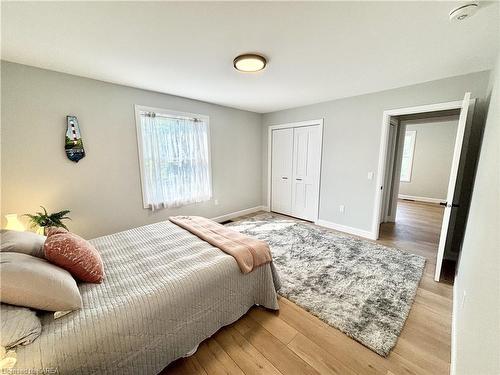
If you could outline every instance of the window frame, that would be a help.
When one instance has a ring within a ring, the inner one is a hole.
[[[201,119],[207,124],[208,162],[208,169],[211,197],[208,201],[212,200],[214,195],[213,186],[211,142],[211,133],[209,117],[208,115],[198,114],[167,109],[166,108],[152,107],[134,104],[135,115],[137,146],[138,146],[137,153],[139,161],[139,165],[143,206],[144,209],[149,209],[150,205],[146,202],[144,169],[143,162],[143,149],[142,145],[143,141],[141,125],[141,112],[153,112],[179,118],[188,117]],[[191,203],[185,205],[195,204],[197,203]]]
[[[411,133],[411,139],[412,137],[411,145],[411,149],[409,159],[409,170],[408,177],[407,179],[403,179],[400,172],[400,182],[407,182],[407,183],[411,182],[412,176],[414,158],[416,139],[417,130],[405,130],[405,139],[407,135],[406,134]],[[401,166],[403,165],[404,155],[404,141],[403,144],[403,150],[401,162]]]

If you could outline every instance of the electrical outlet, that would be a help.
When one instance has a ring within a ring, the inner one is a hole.
[[[339,208],[339,212],[342,214],[346,213],[345,212],[345,207],[344,205],[340,205]]]
[[[214,205],[217,205],[215,206],[219,205],[219,203],[218,199],[215,199],[214,201]]]
[[[367,176],[368,180],[372,180],[374,176],[374,172],[368,172]]]

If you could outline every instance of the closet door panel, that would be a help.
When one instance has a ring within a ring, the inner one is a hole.
[[[272,130],[272,147],[271,174],[272,178],[271,193],[271,210],[276,212],[290,215],[292,212],[292,184],[293,150],[293,129],[288,129]]]
[[[293,175],[292,198],[292,215],[301,218],[308,220],[316,220],[319,198],[320,165],[321,161],[321,131],[320,126],[308,126],[294,129]]]

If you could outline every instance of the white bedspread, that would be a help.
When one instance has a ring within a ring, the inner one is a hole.
[[[52,314],[44,314],[42,318],[42,334],[35,342],[17,350],[18,362],[15,368],[54,371],[63,374],[156,374],[172,361],[184,355],[202,341],[213,334],[221,327],[237,320],[255,303],[271,309],[278,309],[276,290],[279,286],[279,281],[272,264],[265,265],[248,274],[241,274],[235,259],[170,222],[161,222],[146,226],[98,238],[91,241],[100,252],[104,262],[106,277],[102,284],[83,284],[79,286],[83,301],[83,309],[54,320]]]

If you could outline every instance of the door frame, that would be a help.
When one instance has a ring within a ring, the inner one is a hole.
[[[319,220],[319,214],[320,194],[322,161],[323,141],[323,130],[324,118],[313,120],[308,120],[304,121],[287,123],[272,125],[268,125],[268,134],[267,163],[267,205],[266,210],[271,211],[272,182],[272,130],[303,127],[318,125],[320,126],[321,143],[320,158],[320,177],[318,183],[318,206],[316,209],[315,221]]]
[[[399,119],[392,123],[393,116],[389,118],[390,124],[388,136],[388,149],[386,157],[386,169],[384,181],[384,185],[387,189],[382,190],[382,199],[380,219],[381,223],[388,222],[395,222],[395,212],[393,216],[387,211],[393,202],[393,195],[390,191],[394,191],[394,187],[395,183],[399,183],[394,178],[398,166],[396,164],[400,152],[403,152],[398,147],[400,144],[400,138],[403,131]]]
[[[375,200],[372,224],[372,232],[373,238],[378,239],[379,237],[380,223],[382,212],[383,186],[387,169],[387,153],[389,145],[389,140],[390,120],[391,116],[395,116],[417,114],[429,112],[450,110],[463,108],[462,107],[463,100],[459,100],[453,101],[418,106],[401,108],[387,110],[383,111],[380,143],[377,172],[377,181],[375,187]],[[471,102],[475,102],[475,99],[471,99]]]

